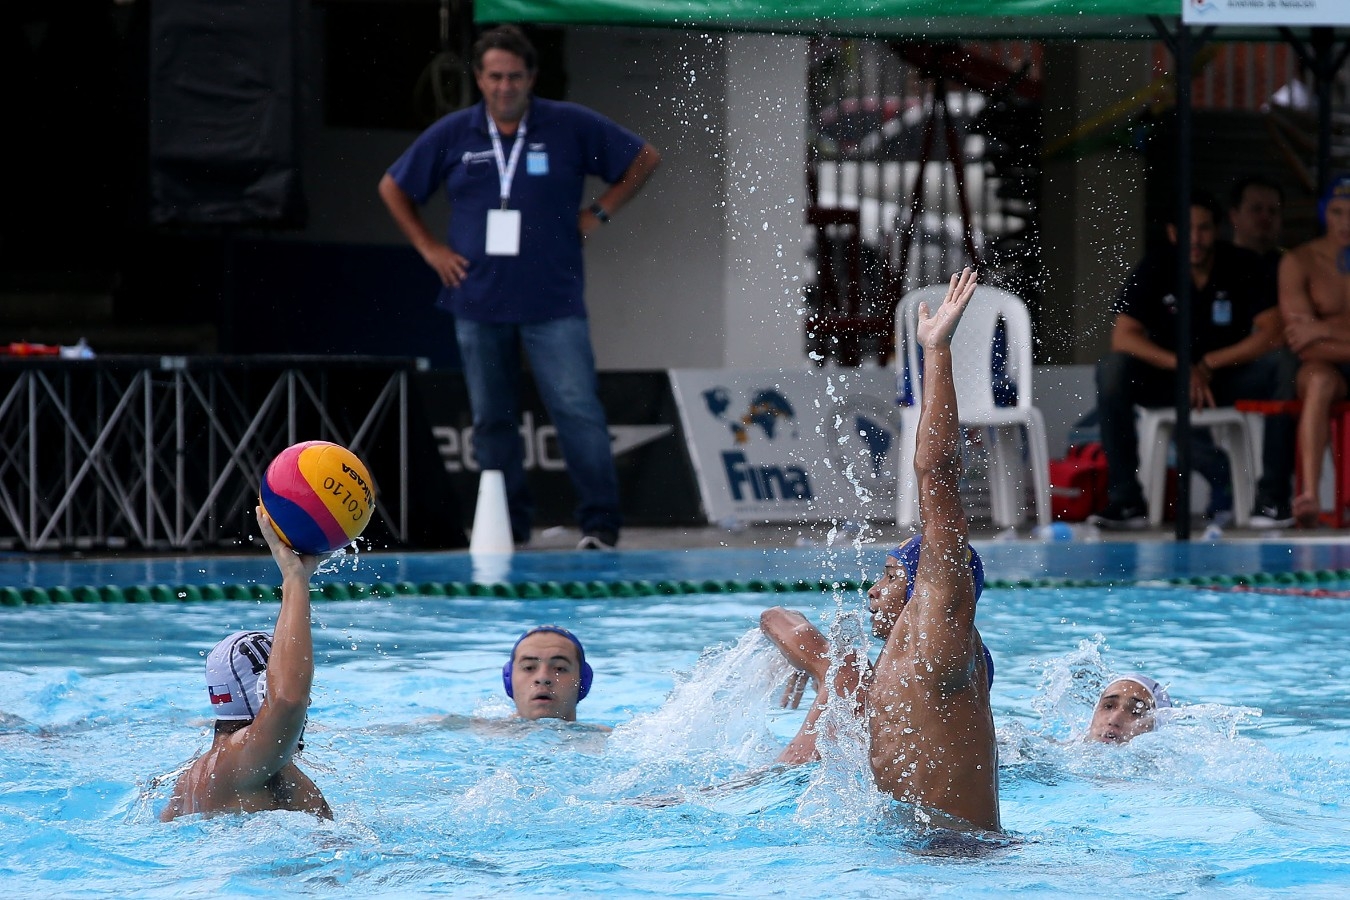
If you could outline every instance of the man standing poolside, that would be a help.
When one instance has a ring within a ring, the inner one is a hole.
[[[875,632],[887,640],[867,683],[864,659],[846,658],[829,689],[845,696],[858,685],[866,705],[872,770],[877,787],[901,801],[951,818],[934,823],[955,828],[999,829],[997,754],[989,696],[990,664],[973,620],[982,573],[968,543],[968,527],[960,501],[960,429],[952,370],[951,339],[976,287],[976,274],[968,269],[952,278],[947,295],[936,311],[920,306],[918,337],[924,349],[925,387],[915,462],[919,485],[922,533],[887,557],[885,575],[869,592]],[[805,640],[815,628],[785,612],[768,612],[760,621],[770,635],[781,626],[790,629],[774,640],[795,663],[797,653],[823,660],[824,647]],[[785,762],[802,761],[814,752],[814,737],[804,730],[785,753]],[[828,664],[817,663],[819,681]]]
[[[1286,340],[1301,362],[1297,377],[1297,393],[1303,404],[1298,423],[1298,468],[1302,487],[1293,504],[1293,514],[1304,527],[1317,524],[1320,514],[1318,495],[1323,457],[1328,442],[1330,407],[1347,397],[1347,376],[1350,372],[1350,174],[1336,177],[1321,199],[1318,210],[1326,234],[1286,252],[1279,269],[1279,305],[1284,319]]]
[[[309,582],[323,557],[297,554],[282,542],[260,507],[256,510],[259,526],[282,573],[282,600],[274,635],[258,632],[237,632],[219,643],[209,654],[206,665],[208,693],[217,719],[212,744],[177,780],[171,800],[159,818],[167,822],[181,815],[282,810],[301,811],[332,819],[332,811],[316,784],[295,765],[294,756],[301,745],[314,673]]]
[[[379,184],[379,193],[399,228],[443,282],[438,305],[452,314],[473,413],[475,455],[481,469],[503,471],[514,540],[521,545],[529,540],[533,513],[524,470],[517,397],[522,344],[553,425],[578,499],[576,518],[583,533],[580,549],[608,549],[617,543],[621,522],[618,484],[605,412],[600,403],[583,293],[582,241],[610,221],[642,186],[661,159],[650,143],[585,107],[533,97],[537,54],[525,35],[512,25],[485,31],[475,43],[473,69],[483,102],[446,116],[428,128],[392,166]],[[452,209],[447,240],[438,239],[422,221],[418,208],[443,187]],[[582,206],[585,177],[594,175],[610,185],[594,202]]]

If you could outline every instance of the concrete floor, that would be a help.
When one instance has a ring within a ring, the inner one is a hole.
[[[676,526],[648,526],[628,527],[623,530],[619,546],[620,550],[662,550],[716,548],[764,548],[825,547],[830,545],[831,523],[749,524],[733,530],[715,524]],[[1323,542],[1333,540],[1350,540],[1350,531],[1325,528],[1311,529],[1258,530],[1231,528],[1223,531],[1221,540],[1230,541],[1278,540]],[[575,528],[558,526],[537,531],[531,543],[523,552],[574,550],[581,535]],[[1175,540],[1175,525],[1169,522],[1163,528],[1124,532],[1099,532],[1091,538],[1103,541],[1154,542]],[[863,537],[864,542],[894,543],[903,536],[892,523],[871,523]],[[1006,531],[986,522],[972,524],[972,538],[977,541],[1007,540]],[[1208,542],[1205,537],[1207,522],[1195,519],[1190,536],[1193,542]],[[1031,538],[1031,525],[1023,525],[1016,533],[1023,540]],[[1084,537],[1081,523],[1074,523],[1078,540]]]

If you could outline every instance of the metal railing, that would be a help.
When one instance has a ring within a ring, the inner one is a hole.
[[[894,352],[893,319],[895,304],[909,289],[935,282],[964,264],[979,264],[998,283],[1033,301],[1041,283],[1038,214],[1040,127],[1039,94],[1041,57],[1039,45],[1026,41],[942,45],[817,38],[811,42],[808,95],[807,185],[817,276],[807,289],[807,354],[819,364],[830,358],[842,365],[857,365],[871,356],[884,364]]]
[[[379,493],[377,519],[399,543],[408,539],[408,378],[411,360],[278,357],[124,357],[75,361],[8,361],[0,366],[0,544],[32,551],[101,548],[180,549],[240,542],[247,533],[264,468],[282,448],[302,440],[318,439],[343,444],[370,463],[375,455],[386,465],[371,465]],[[394,484],[378,484],[378,473],[393,475]]]

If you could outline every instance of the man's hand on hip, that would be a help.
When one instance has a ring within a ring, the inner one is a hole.
[[[444,244],[434,244],[422,252],[422,256],[428,265],[436,272],[445,286],[450,287],[458,287],[465,277],[468,266],[468,260]]]
[[[588,209],[582,209],[578,215],[578,229],[583,239],[588,237],[600,228],[603,223],[593,212]]]

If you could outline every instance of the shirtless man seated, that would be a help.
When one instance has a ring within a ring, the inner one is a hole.
[[[256,631],[234,633],[215,646],[206,660],[206,682],[216,721],[212,745],[177,779],[171,800],[160,816],[162,821],[197,813],[206,815],[273,810],[301,811],[332,819],[332,811],[319,789],[296,765],[293,758],[302,745],[314,671],[309,582],[323,557],[297,554],[283,543],[260,507],[256,510],[259,526],[282,573],[282,600],[274,635]]]
[[[877,786],[900,801],[947,815],[949,827],[999,830],[997,753],[989,693],[993,664],[974,625],[975,608],[983,578],[979,560],[968,543],[968,530],[959,495],[961,460],[957,399],[952,373],[951,338],[975,289],[976,274],[968,270],[952,278],[946,298],[935,311],[920,306],[918,336],[924,349],[925,385],[915,460],[920,500],[922,534],[894,550],[887,558],[884,577],[868,592],[874,631],[886,641],[880,656],[870,672],[866,660],[850,654],[836,667],[829,683],[829,642],[798,613],[776,608],[761,616],[761,627],[796,666],[827,687],[781,759],[785,762],[802,762],[815,756],[816,724],[830,693],[851,699],[868,722],[871,768]]]
[[[1350,174],[1335,178],[1320,201],[1319,212],[1326,234],[1286,252],[1279,267],[1279,303],[1289,347],[1302,361],[1297,378],[1298,397],[1303,403],[1297,426],[1299,492],[1293,503],[1293,514],[1302,527],[1316,525],[1321,512],[1318,494],[1323,458],[1328,443],[1330,407],[1347,397],[1347,380],[1350,375]]]

